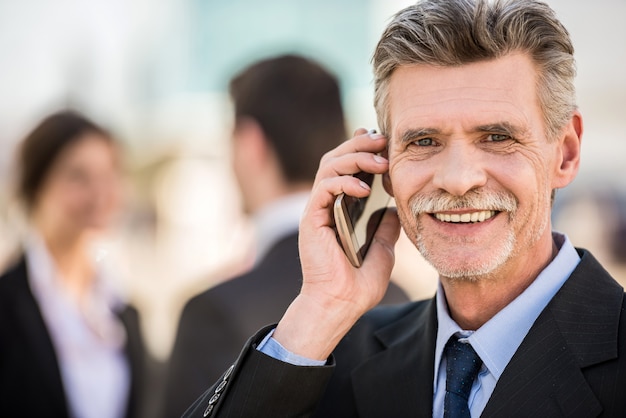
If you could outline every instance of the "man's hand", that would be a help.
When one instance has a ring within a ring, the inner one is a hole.
[[[322,158],[310,199],[300,224],[299,246],[303,275],[303,285],[300,293],[290,306],[281,320],[274,334],[274,338],[290,351],[308,358],[323,360],[329,356],[341,339],[361,316],[380,301],[385,294],[394,262],[394,246],[399,234],[400,227],[395,210],[390,208],[382,221],[361,267],[357,268],[352,266],[338,243],[334,229],[333,206],[336,196],[342,193],[357,197],[363,197],[369,194],[369,187],[351,175],[361,171],[372,173],[384,173],[388,171],[388,160],[375,154],[385,149],[387,141],[381,134],[368,134],[366,130],[358,129],[354,137],[328,153]]]

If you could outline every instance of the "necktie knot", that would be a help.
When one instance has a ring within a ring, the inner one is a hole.
[[[444,417],[448,418],[461,417],[470,417],[468,403],[467,403],[473,382],[477,375],[482,365],[482,361],[469,343],[460,342],[456,337],[452,337],[447,344],[445,348],[445,352],[447,364],[446,371],[446,392],[444,404]]]

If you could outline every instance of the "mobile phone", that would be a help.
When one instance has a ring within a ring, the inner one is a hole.
[[[358,198],[343,194],[337,197],[334,204],[334,218],[338,239],[347,257],[353,266],[360,267],[367,253],[375,233],[392,198],[386,191],[383,184],[383,175],[361,172],[354,175],[369,185],[371,191],[369,196],[362,198]]]

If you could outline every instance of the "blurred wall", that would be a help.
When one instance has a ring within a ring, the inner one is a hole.
[[[349,128],[376,126],[369,60],[375,44],[391,14],[412,2],[404,0],[319,0],[313,3],[287,0],[234,0],[223,2],[204,0],[56,0],[0,0],[0,215],[0,264],[5,263],[19,241],[10,191],[14,147],[36,121],[50,111],[67,106],[79,108],[117,133],[127,147],[128,207],[117,228],[104,245],[112,263],[118,266],[121,285],[142,312],[146,336],[153,354],[162,360],[168,355],[180,310],[187,297],[248,267],[251,227],[239,209],[239,197],[229,166],[230,105],[224,90],[231,73],[254,59],[281,52],[298,52],[319,60],[340,76]],[[626,78],[622,76],[626,68],[626,26],[622,24],[626,3],[622,0],[597,0],[592,2],[549,1],[573,35],[578,63],[578,98],[585,121],[581,174],[571,187],[558,195],[555,211],[555,226],[569,234],[575,244],[592,249],[617,277],[625,278],[623,264],[615,260],[605,238],[611,229],[605,206],[594,192],[601,185],[613,194],[626,193],[624,157],[626,153]],[[415,298],[433,294],[436,276],[403,237],[399,245],[395,278]]]

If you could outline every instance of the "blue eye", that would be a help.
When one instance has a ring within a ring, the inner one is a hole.
[[[494,142],[499,142],[507,140],[512,138],[508,135],[504,134],[490,134],[489,137],[490,140]]]
[[[419,146],[429,146],[433,145],[434,142],[432,138],[422,138],[424,139],[420,139],[414,142],[416,144]]]

